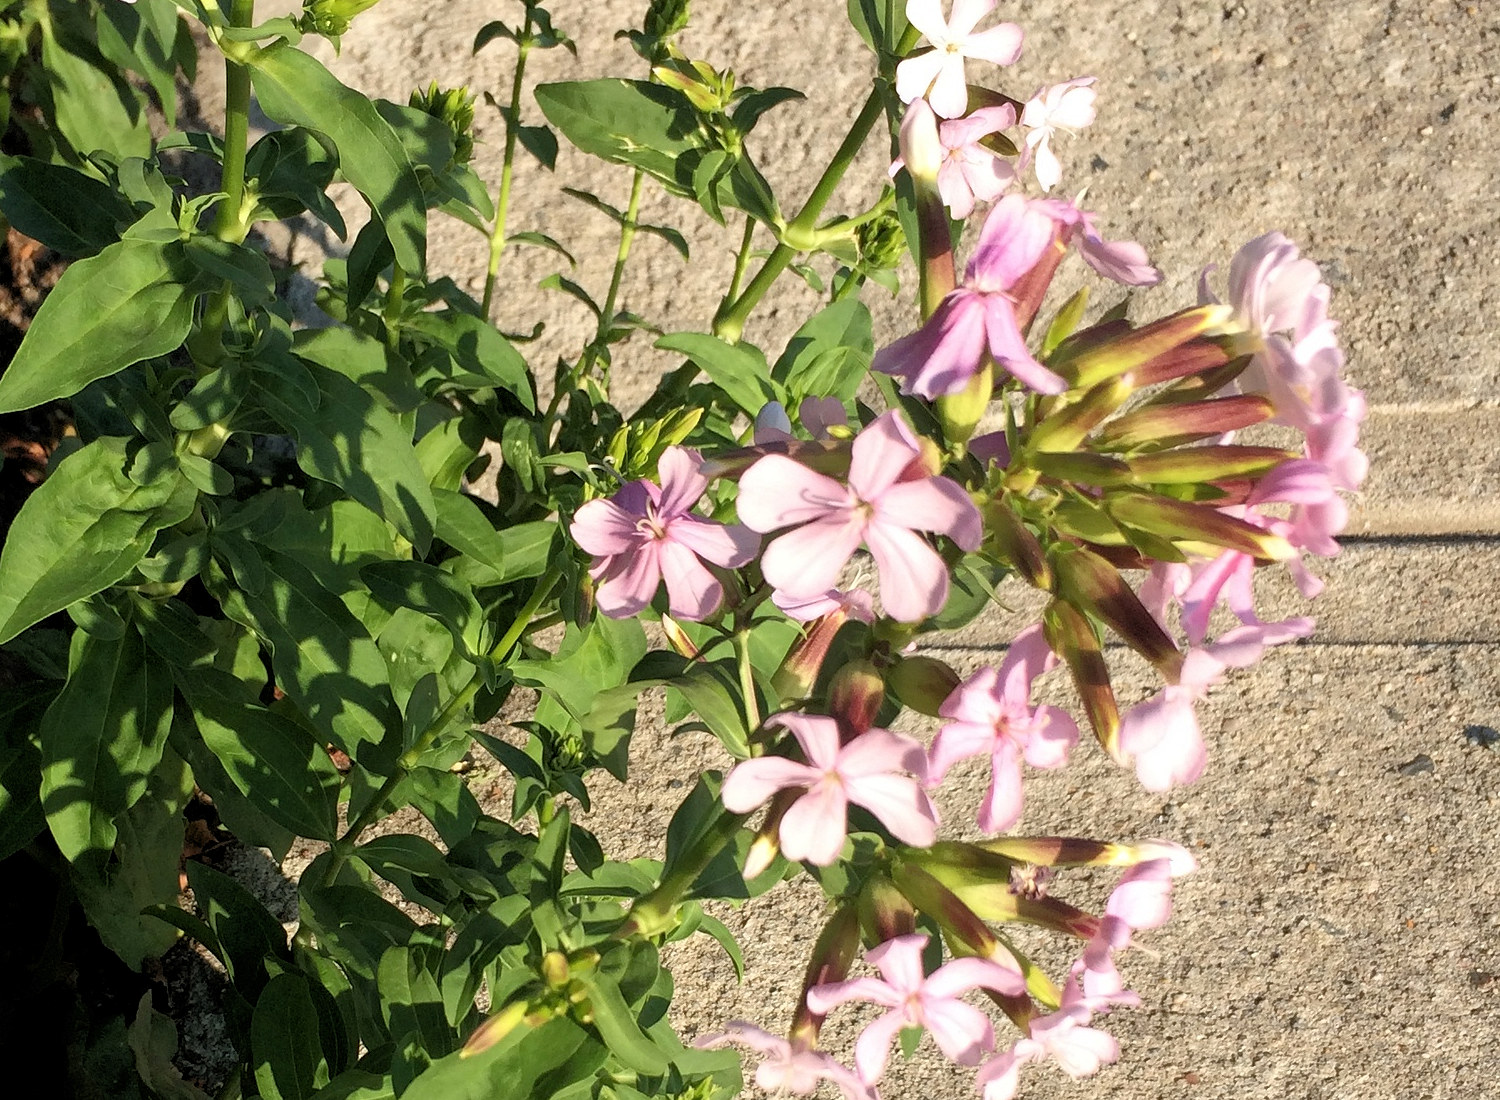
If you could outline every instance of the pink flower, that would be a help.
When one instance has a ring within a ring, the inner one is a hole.
[[[1209,687],[1222,681],[1225,669],[1254,665],[1267,645],[1286,643],[1311,631],[1310,620],[1290,620],[1285,624],[1237,627],[1212,643],[1188,649],[1178,681],[1126,712],[1121,721],[1118,746],[1124,755],[1133,758],[1139,780],[1148,791],[1165,792],[1175,785],[1197,781],[1206,763],[1206,751],[1194,708],[1196,701],[1207,694]]]
[[[919,741],[879,728],[868,729],[841,747],[839,725],[832,717],[787,713],[768,718],[766,725],[790,729],[808,761],[804,764],[781,756],[762,756],[738,763],[726,777],[720,794],[724,805],[734,813],[746,813],[766,802],[779,790],[801,788],[804,792],[783,815],[779,832],[783,852],[788,858],[827,867],[837,860],[846,836],[848,804],[852,802],[872,812],[901,842],[918,847],[929,847],[936,838],[936,812],[917,780],[897,773],[904,770],[920,776],[925,768],[925,755]]]
[[[599,583],[597,595],[599,609],[609,617],[623,618],[637,614],[648,605],[665,577],[672,616],[699,621],[715,612],[723,596],[722,586],[700,559],[729,568],[742,566],[754,556],[759,539],[743,526],[725,526],[691,514],[707,485],[697,452],[674,446],[664,452],[657,466],[662,485],[643,480],[629,482],[611,500],[593,500],[580,507],[569,530],[575,542],[596,558],[589,572]]]
[[[1048,191],[1061,180],[1061,165],[1050,147],[1050,140],[1058,131],[1076,136],[1077,131],[1092,124],[1096,117],[1094,77],[1086,76],[1043,88],[1024,106],[1020,121],[1026,130],[1025,145],[1031,154],[1038,182],[1044,191]]]
[[[1119,1058],[1118,1042],[1106,1033],[1087,1026],[1094,1013],[1075,980],[1071,980],[1065,988],[1060,1008],[1055,1012],[1031,1021],[1028,1036],[1018,1040],[1011,1048],[992,1059],[981,1068],[976,1078],[984,1100],[1011,1100],[1018,1088],[1020,1067],[1029,1063],[1052,1059],[1073,1080],[1088,1076]]]
[[[1134,241],[1106,241],[1095,225],[1096,214],[1082,210],[1074,202],[1063,200],[1038,200],[1037,205],[1057,222],[1064,242],[1076,245],[1083,260],[1100,275],[1123,285],[1150,286],[1160,283],[1163,274],[1151,264],[1143,247]]]
[[[880,970],[881,979],[865,977],[815,986],[807,992],[808,1008],[822,1014],[850,1000],[871,1001],[889,1010],[866,1027],[856,1044],[855,1062],[861,1079],[871,1085],[884,1073],[891,1043],[901,1029],[915,1026],[929,1031],[945,1055],[960,1065],[975,1065],[994,1045],[992,1022],[984,1013],[957,998],[978,987],[1013,996],[1022,994],[1026,986],[1020,972],[989,959],[970,957],[956,959],[925,976],[921,956],[929,937],[921,933],[893,937],[867,953],[867,960]]]
[[[855,589],[848,591],[831,589],[825,593],[811,598],[792,597],[779,590],[773,593],[772,602],[790,618],[802,622],[808,622],[835,613],[841,613],[845,619],[853,619],[868,624],[874,622],[874,609],[872,597],[863,590]]]
[[[903,378],[903,391],[931,399],[962,390],[980,368],[986,354],[1026,386],[1040,393],[1064,393],[1066,381],[1039,363],[1028,350],[1016,318],[1010,289],[1038,263],[1056,235],[1056,223],[1046,210],[1015,194],[1001,199],[990,212],[967,267],[963,285],[948,294],[921,329],[876,352],[871,368]]]
[[[977,110],[965,118],[943,121],[939,126],[925,101],[917,100],[909,107],[901,129],[902,157],[892,164],[892,174],[906,165],[911,144],[919,141],[923,146],[922,159],[936,157],[936,186],[941,199],[953,218],[963,219],[972,214],[976,201],[993,202],[1015,181],[1015,168],[981,143],[980,139],[1013,126],[1016,120],[1014,107],[1009,104]],[[923,168],[913,159],[913,169]]]
[[[764,1059],[755,1072],[755,1082],[759,1088],[770,1093],[784,1091],[801,1096],[813,1095],[822,1080],[833,1081],[847,1100],[879,1100],[875,1091],[861,1082],[854,1072],[837,1062],[824,1052],[794,1045],[786,1039],[742,1021],[729,1021],[725,1033],[700,1037],[692,1045],[700,1049],[716,1049],[730,1043],[739,1043],[763,1055]]]
[[[925,95],[935,112],[945,118],[955,118],[966,112],[968,96],[963,60],[970,57],[1002,65],[1013,65],[1020,56],[1023,38],[1022,28],[1012,23],[1003,23],[982,32],[974,33],[976,24],[995,7],[996,0],[954,0],[950,18],[944,20],[940,0],[907,0],[906,15],[911,24],[923,33],[934,49],[905,60],[897,66],[896,87],[898,96],[905,104]]]
[[[1076,724],[1066,712],[1053,706],[1030,707],[1031,681],[1057,663],[1057,657],[1047,645],[1040,624],[1026,629],[1013,641],[999,670],[984,667],[959,686],[940,707],[941,716],[950,720],[938,733],[929,756],[927,784],[930,789],[938,785],[956,761],[988,751],[991,757],[992,781],[979,811],[978,825],[988,833],[1010,829],[1022,812],[1021,759],[1035,767],[1054,768],[1064,765],[1079,736]]]
[[[982,531],[978,510],[960,486],[945,477],[927,475],[919,463],[921,451],[914,437],[894,409],[879,417],[855,437],[847,486],[781,455],[766,455],[740,478],[739,518],[751,529],[766,533],[794,527],[772,541],[761,557],[763,577],[792,600],[819,597],[836,586],[842,568],[863,542],[876,561],[885,613],[900,621],[915,622],[940,610],[948,596],[948,570],[942,559],[916,532],[946,534],[966,550],[978,549]]]

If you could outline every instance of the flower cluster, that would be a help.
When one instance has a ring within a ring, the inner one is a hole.
[[[787,1039],[742,1022],[704,1043],[740,1042],[765,1056],[756,1081],[803,1096],[830,1080],[848,1097],[873,1096],[899,1031],[923,1028],[950,1060],[974,1068],[984,1100],[1008,1100],[1025,1066],[1049,1061],[1076,1078],[1117,1059],[1117,1044],[1094,1024],[1115,1007],[1137,1003],[1115,964],[1137,935],[1168,920],[1171,881],[1195,865],[1178,845],[1004,836],[1022,820],[1024,769],[1066,766],[1085,724],[1104,751],[1155,792],[1198,779],[1208,757],[1194,707],[1226,674],[1312,632],[1304,614],[1262,617],[1254,580],[1261,569],[1285,565],[1309,598],[1321,587],[1302,559],[1333,554],[1367,464],[1356,442],[1366,403],[1346,382],[1325,282],[1291,242],[1274,232],[1250,242],[1233,258],[1223,301],[1203,278],[1199,303],[1141,325],[1116,310],[1083,328],[1084,295],[1058,310],[1043,341],[1030,333],[1056,271],[1070,252],[1112,283],[1149,288],[1163,278],[1138,243],[1105,240],[1094,214],[1048,193],[1063,179],[1056,143],[1094,121],[1096,81],[1087,75],[1042,88],[1027,102],[970,94],[966,63],[1013,64],[1023,35],[1008,22],[978,30],[995,0],[908,0],[907,17],[931,47],[899,64],[901,171],[913,177],[925,319],[874,353],[872,370],[896,378],[906,406],[881,412],[819,395],[799,406],[797,431],[783,405],[769,403],[746,432],[752,444],[706,461],[679,447],[662,455],[659,484],[638,480],[577,510],[573,537],[592,557],[599,609],[630,616],[654,604],[675,618],[746,625],[769,611],[801,625],[772,682],[771,706],[722,782],[722,805],[736,815],[764,809],[744,872],[754,880],[779,857],[819,870],[842,865],[847,885],[815,949]],[[1045,613],[1011,641],[1002,662],[962,677],[919,645],[982,585],[1007,574],[1045,593]],[[987,757],[990,783],[978,810],[979,843],[943,841],[934,796],[961,760]],[[1011,921],[1037,926],[1077,940],[1077,958],[1058,984],[1029,961],[1002,930]],[[1051,894],[1053,873],[1079,866],[1126,868],[1100,915]],[[1162,678],[1160,690],[1127,706],[1116,698],[1104,646],[1110,635],[1143,656]],[[853,1001],[876,1005],[847,1069],[816,1048],[823,1016]],[[989,204],[961,280],[954,274],[949,216],[961,218]],[[1038,679],[1055,670],[1071,679],[1083,713],[1034,702]],[[930,743],[886,728],[901,706],[936,720]],[[864,550],[875,563],[874,592],[849,584],[848,565]],[[961,998],[985,995],[1019,1034],[1001,1044],[990,1015]],[[727,525],[694,512],[714,480],[713,510]],[[849,975],[860,948],[879,977]],[[940,929],[950,962],[918,923]],[[1028,171],[1043,195],[1022,193]]]

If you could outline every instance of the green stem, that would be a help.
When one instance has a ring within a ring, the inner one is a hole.
[[[721,301],[718,312],[722,314],[730,308],[740,293],[745,274],[748,268],[752,249],[754,233],[757,223],[755,219],[747,214],[741,245],[737,253],[730,285]]]
[[[389,350],[396,351],[399,347],[402,302],[406,285],[406,274],[399,263],[393,263],[383,314],[386,331],[386,343]]]
[[[816,227],[816,222],[884,109],[884,97],[877,87],[870,94],[848,133],[796,218],[787,227],[785,235],[797,236],[811,233]],[[745,291],[714,320],[714,334],[731,343],[738,342],[749,315],[796,256],[796,249],[780,242],[767,258]]]
[[[218,239],[237,244],[243,242],[248,231],[245,215],[245,170],[248,147],[249,119],[252,87],[249,67],[225,54],[226,96],[222,170],[220,189],[226,194],[216,208],[212,231]],[[207,373],[223,358],[222,331],[228,320],[232,286],[227,280],[207,300],[199,328],[190,341],[189,350],[202,373]],[[254,0],[233,0],[229,13],[230,26],[250,27],[254,20]]]
[[[515,151],[518,135],[523,78],[531,45],[531,16],[529,6],[518,44],[518,56],[513,78],[510,101],[505,115],[506,137],[501,177],[497,193],[495,223],[491,234],[487,273],[482,302],[483,315],[489,318],[500,264],[506,241],[507,216],[513,175]]]
[[[743,696],[747,730],[754,730],[762,723],[757,699],[753,667],[750,658],[750,630],[746,627],[742,627],[734,633],[734,646],[737,656],[740,685]]]
[[[485,680],[477,668],[467,685],[451,699],[406,752],[401,755],[393,772],[336,843],[326,881],[331,883],[361,834],[379,815],[385,801],[441,734],[474,699]],[[551,593],[561,575],[561,565],[553,565],[538,581],[530,597],[519,610],[507,631],[491,648],[488,655],[490,659],[501,659],[525,632],[534,614]]]
[[[672,928],[675,908],[693,883],[743,825],[749,815],[722,810],[716,820],[699,837],[657,887],[634,904],[626,920],[613,936],[619,940],[635,935],[655,935]]]

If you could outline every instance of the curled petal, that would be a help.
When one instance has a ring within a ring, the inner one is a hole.
[[[763,756],[741,762],[734,767],[725,778],[721,791],[721,799],[726,808],[735,813],[747,813],[768,801],[778,791],[788,788],[809,787],[820,779],[819,771],[804,764],[779,756]]]

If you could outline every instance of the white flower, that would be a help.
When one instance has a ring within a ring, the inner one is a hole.
[[[1093,86],[1095,78],[1090,76],[1077,78],[1042,89],[1024,106],[1020,122],[1026,130],[1025,144],[1031,151],[1038,181],[1044,191],[1048,191],[1061,180],[1061,166],[1049,143],[1054,133],[1061,132],[1076,136],[1077,131],[1091,124],[1096,116],[1094,103],[1097,93]]]
[[[958,118],[967,110],[968,95],[963,60],[970,57],[1003,65],[1014,64],[1021,53],[1023,30],[1015,23],[1003,23],[982,32],[974,33],[975,24],[995,7],[996,0],[953,0],[951,17],[943,19],[941,0],[907,0],[906,15],[911,24],[923,33],[934,49],[903,61],[897,68],[896,90],[904,104],[925,96],[933,109],[942,118]]]

